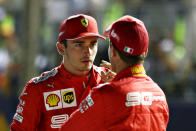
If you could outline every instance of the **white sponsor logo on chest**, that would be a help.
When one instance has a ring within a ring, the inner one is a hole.
[[[74,88],[70,88],[66,89],[58,90],[50,92],[45,92],[43,93],[44,97],[44,101],[46,109],[47,110],[52,110],[65,108],[77,106],[76,100],[76,96],[75,93]]]
[[[51,121],[51,128],[60,128],[65,121],[68,120],[69,117],[68,114],[64,114],[60,115],[52,116]]]
[[[152,92],[131,92],[127,94],[126,98],[127,102],[125,102],[125,105],[128,107],[132,106],[145,105],[152,105],[152,102],[155,101],[165,101],[165,97],[163,96],[154,96]]]

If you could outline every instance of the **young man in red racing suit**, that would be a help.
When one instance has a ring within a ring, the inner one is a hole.
[[[100,85],[92,89],[88,96],[81,102],[80,106],[63,125],[60,130],[63,131],[166,131],[166,129],[169,117],[168,104],[167,104],[164,92],[161,89],[150,77],[146,75],[145,70],[143,66],[143,62],[148,50],[148,43],[149,39],[148,34],[143,22],[131,16],[124,16],[110,25],[106,29],[104,33],[109,37],[110,41],[109,52],[109,56],[112,68],[117,74],[115,78],[111,82]]]
[[[70,17],[62,22],[59,32],[59,42],[57,42],[57,48],[59,52],[63,57],[62,64],[58,67],[55,68],[50,71],[44,73],[40,76],[29,81],[26,85],[24,89],[19,98],[20,102],[18,106],[11,125],[11,131],[36,131],[34,130],[44,131],[51,130],[49,131],[58,130],[64,122],[68,119],[70,115],[78,106],[82,98],[83,92],[91,89],[91,87],[95,86],[102,82],[101,71],[107,71],[107,68],[97,67],[93,65],[93,64],[97,51],[97,42],[98,38],[106,39],[100,35],[99,35],[96,21],[93,17],[86,15],[82,14],[78,14]]]

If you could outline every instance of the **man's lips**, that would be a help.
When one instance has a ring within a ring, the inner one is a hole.
[[[90,59],[82,59],[81,62],[86,63],[92,62],[92,60]]]
[[[80,62],[86,62],[84,63],[89,62],[93,62],[90,60],[83,60]]]

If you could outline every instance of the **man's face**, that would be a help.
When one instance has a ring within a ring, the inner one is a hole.
[[[77,76],[77,71],[78,73],[89,72],[91,69],[93,64],[97,51],[98,38],[96,37],[85,37],[75,40],[67,40],[67,48],[65,48],[64,64],[66,65],[66,68],[68,68],[68,71],[75,72]]]

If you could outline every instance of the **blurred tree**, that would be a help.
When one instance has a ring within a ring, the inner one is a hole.
[[[23,15],[24,23],[22,27],[23,32],[22,45],[23,54],[22,58],[23,72],[24,77],[23,75],[22,85],[28,81],[30,81],[28,80],[38,74],[34,63],[36,55],[38,51],[39,39],[40,24],[41,12],[41,2],[43,1],[37,0],[25,0],[25,5],[23,13],[24,13]]]
[[[195,0],[192,0],[188,1],[184,1],[188,8],[187,23],[187,29],[185,42],[186,54],[185,58],[182,64],[183,68],[184,66],[185,68],[184,72],[181,72],[184,74],[184,78],[186,81],[186,87],[188,87],[185,93],[185,99],[189,101],[194,101],[195,103],[196,95],[196,91],[195,92],[192,90],[196,90],[195,88],[195,74],[196,70],[195,66],[196,60],[196,50],[195,52],[196,46],[195,42],[196,40],[196,6],[196,2]]]
[[[122,16],[124,15],[125,7],[124,8],[124,4],[123,2],[125,1],[117,0],[113,1],[115,2],[111,2],[109,6],[104,15],[103,24],[103,28],[106,28],[107,25],[116,20]]]

